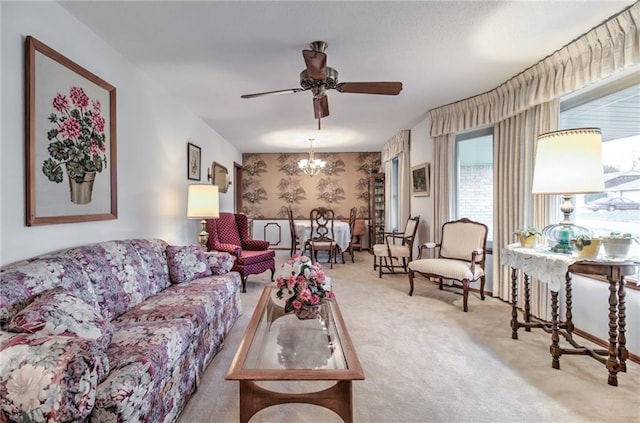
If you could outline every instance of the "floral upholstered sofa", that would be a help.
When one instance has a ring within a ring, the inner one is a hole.
[[[171,246],[159,239],[132,239],[91,244],[33,258],[0,269],[0,422],[11,421],[174,422],[196,388],[207,365],[223,346],[223,340],[242,312],[240,297],[241,277],[232,270],[233,257],[225,252],[204,253],[199,246]]]

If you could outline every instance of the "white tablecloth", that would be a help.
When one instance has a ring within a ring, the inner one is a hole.
[[[531,277],[534,277],[548,283],[550,291],[558,291],[564,286],[566,274],[570,265],[579,260],[569,255],[553,253],[547,251],[528,248],[522,248],[518,242],[504,247],[501,252],[501,262],[503,266],[507,266],[519,269]]]
[[[341,251],[344,251],[348,248],[351,238],[349,226],[348,222],[338,221],[334,221],[334,233],[336,242]],[[311,231],[311,224],[309,220],[294,221],[297,236],[300,238],[301,246],[304,246],[307,241],[309,240]]]

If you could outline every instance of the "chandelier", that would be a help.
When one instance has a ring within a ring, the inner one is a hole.
[[[298,162],[298,167],[307,175],[311,177],[319,173],[321,169],[325,167],[326,163],[325,161],[318,159],[314,159],[313,144],[313,138],[309,139],[310,143],[310,150],[308,159],[303,159]]]

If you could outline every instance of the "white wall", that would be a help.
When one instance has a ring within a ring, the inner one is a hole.
[[[234,161],[241,162],[241,153],[201,120],[185,108],[163,88],[147,78],[119,54],[55,2],[0,2],[1,36],[1,81],[0,200],[0,265],[63,248],[106,240],[140,237],[159,237],[173,244],[195,244],[199,230],[199,221],[186,219],[186,196],[188,184],[197,182],[188,180],[186,172],[187,141],[202,147],[202,183],[207,183],[207,167],[215,160],[228,168],[232,176]],[[25,157],[24,40],[27,35],[32,36],[115,86],[117,97],[117,141],[118,219],[109,221],[48,225],[29,227],[25,226]],[[233,211],[233,184],[227,193],[220,196],[221,210]]]

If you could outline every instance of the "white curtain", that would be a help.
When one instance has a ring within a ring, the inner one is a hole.
[[[430,136],[434,137],[487,125],[504,120],[536,105],[553,100],[640,62],[640,1],[629,7],[524,71],[489,92],[451,104],[430,110]]]
[[[548,196],[532,196],[531,190],[536,141],[538,134],[558,129],[559,101],[555,100],[537,106],[503,121],[496,123],[494,131],[494,216],[493,267],[494,271],[493,286],[493,295],[511,302],[511,290],[510,269],[501,266],[499,253],[505,245],[515,242],[513,232],[525,226],[545,227],[551,217],[544,211],[549,209],[547,205]],[[546,283],[535,280],[531,280],[531,310],[534,315],[550,320],[549,295]],[[524,290],[521,279],[518,291],[521,295],[518,300],[520,304]]]
[[[497,207],[494,218],[494,282],[493,294],[506,300],[510,299],[510,277],[500,264],[500,248],[514,241],[512,234],[519,227],[528,224],[541,228],[550,223],[558,208],[555,198],[531,195],[531,186],[535,139],[539,133],[557,129],[559,114],[558,103],[560,96],[569,93],[634,65],[640,64],[640,2],[636,2],[624,10],[563,47],[544,59],[489,92],[429,111],[430,136],[435,139],[434,189],[435,205],[434,228],[439,228],[452,214],[453,207],[451,198],[454,160],[452,145],[456,132],[494,124],[494,153],[495,177],[494,202]],[[546,288],[540,285],[535,288],[533,304],[539,317],[548,318]]]
[[[439,136],[434,139],[434,152],[433,175],[434,214],[431,224],[433,229],[431,232],[432,242],[440,242],[442,224],[453,219],[453,197],[454,165],[455,134],[447,134]]]
[[[394,182],[391,177],[392,173],[392,160],[397,157],[398,163],[398,178],[397,182],[398,194],[398,230],[403,232],[404,226],[410,215],[410,163],[409,159],[410,143],[410,130],[403,130],[387,141],[383,147],[381,156],[383,169],[386,175],[385,180],[385,210],[391,210],[391,187]],[[390,213],[385,213],[385,231],[393,230],[392,225]]]

